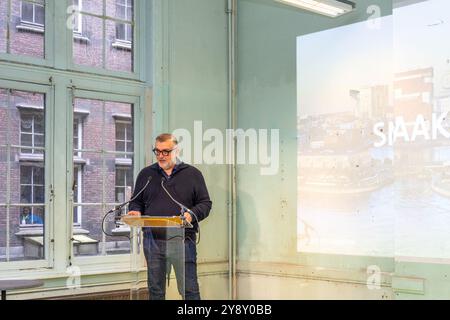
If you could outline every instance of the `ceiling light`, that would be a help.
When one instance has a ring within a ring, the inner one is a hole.
[[[349,12],[353,10],[355,6],[354,2],[343,0],[289,0],[274,0],[276,1],[288,5],[311,11],[317,13],[325,15],[331,17],[336,17]]]

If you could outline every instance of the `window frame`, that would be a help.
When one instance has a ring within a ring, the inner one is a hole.
[[[44,218],[45,224],[43,229],[44,249],[44,259],[35,260],[7,261],[0,263],[0,271],[15,269],[25,270],[30,269],[47,269],[53,267],[54,248],[54,244],[52,240],[54,237],[54,232],[53,217],[54,211],[52,197],[52,191],[54,183],[51,169],[53,166],[53,148],[52,144],[53,124],[49,121],[54,111],[53,94],[53,88],[50,84],[40,83],[23,82],[10,80],[5,80],[0,77],[0,88],[5,89],[37,93],[45,95],[44,103],[45,131],[45,147],[43,169],[44,167]],[[27,204],[18,202],[18,204],[9,204],[9,207],[21,207]],[[7,238],[11,237],[11,232],[6,231]],[[8,208],[8,205],[2,207]],[[10,243],[8,239],[7,245]],[[28,227],[31,225],[25,225]]]
[[[139,115],[142,111],[142,104],[145,100],[143,96],[137,92],[135,95],[131,92],[127,94],[120,94],[106,90],[91,90],[84,88],[75,86],[67,89],[71,91],[68,103],[70,106],[70,111],[68,115],[68,123],[73,123],[74,111],[74,99],[86,99],[122,103],[133,104],[133,113],[130,121],[134,124],[133,131],[135,146],[142,146],[139,148],[134,148],[133,165],[133,174],[134,182],[139,172],[139,168],[143,167],[144,163],[143,158],[144,156],[143,147],[141,143],[141,134],[144,123],[142,117],[139,118]],[[124,268],[129,267],[130,254],[105,255],[85,256],[74,256],[72,243],[69,247],[72,263],[81,266],[92,266],[104,264],[111,264],[112,269],[115,263]],[[73,155],[73,138],[71,134],[68,146],[69,160],[73,160],[70,155]],[[74,207],[73,199],[69,199],[68,204],[70,209]],[[71,169],[69,175],[69,181],[73,181],[73,169]],[[144,261],[141,256],[140,264],[140,268],[144,268]],[[70,210],[71,215],[68,220],[73,221],[73,210]],[[73,226],[69,233],[72,238],[73,233]],[[106,238],[104,234],[102,241]],[[106,210],[102,214],[106,214]],[[108,207],[104,209],[111,209]]]
[[[20,127],[20,139],[21,153],[20,151],[21,156],[26,155],[41,155],[41,153],[37,152],[36,152],[35,148],[42,148],[35,145],[35,137],[36,135],[45,137],[45,131],[43,134],[35,132],[35,122],[36,122],[35,118],[37,114],[41,111],[33,111],[29,112],[25,111],[19,111],[20,113],[20,119],[22,123],[22,116],[27,113],[27,114],[32,116],[32,126],[31,133],[25,132],[22,131],[22,124]],[[24,135],[31,135],[31,141],[32,141],[31,145],[24,145],[22,136]],[[27,152],[23,152],[21,151],[25,149],[25,150],[30,149],[32,149],[31,153]],[[44,118],[45,116],[45,112],[46,111],[42,110],[42,113],[44,113]]]
[[[150,146],[139,141],[147,141],[152,133],[152,75],[152,47],[145,37],[145,32],[149,31],[152,24],[149,13],[153,10],[153,4],[149,1],[137,0],[136,5],[142,8],[136,15],[135,25],[140,28],[139,38],[135,37],[135,43],[139,50],[134,52],[134,56],[139,56],[139,62],[135,58],[134,74],[111,71],[88,69],[82,72],[71,67],[72,58],[73,32],[70,28],[61,28],[55,33],[55,22],[61,27],[67,24],[67,9],[71,1],[67,0],[45,0],[46,7],[45,38],[45,59],[0,53],[0,78],[5,88],[48,93],[46,101],[46,147],[45,161],[46,171],[46,187],[52,186],[51,190],[57,194],[49,205],[52,210],[46,210],[45,244],[51,247],[45,251],[46,260],[0,262],[1,277],[42,277],[52,279],[67,277],[67,266],[73,265],[71,237],[74,226],[71,198],[73,157],[73,149],[69,148],[72,144],[72,130],[66,131],[73,126],[72,98],[71,93],[74,88],[91,95],[85,98],[98,99],[98,93],[104,94],[103,100],[117,101],[126,96],[126,102],[134,104],[134,178],[138,169],[144,167],[147,159],[152,159]],[[76,261],[81,268],[83,276],[100,273],[113,279],[117,275],[130,272],[129,254],[114,256],[79,257]],[[18,88],[4,85],[6,83],[18,84]],[[144,260],[142,260],[142,270],[145,270]],[[44,88],[37,91],[36,87]],[[115,94],[118,98],[112,99]]]
[[[52,67],[55,65],[54,58],[54,50],[56,47],[52,39],[55,39],[55,30],[54,26],[55,20],[55,1],[59,0],[44,0],[45,19],[43,28],[44,44],[44,57],[42,58],[30,56],[13,54],[12,53],[4,52],[0,53],[0,62],[5,61],[16,63],[22,63],[39,66]],[[12,27],[10,22],[11,18],[11,0],[7,0],[7,15],[6,17],[8,22],[6,27],[8,31]],[[23,22],[23,25],[31,25],[41,27],[41,25],[32,24],[27,22]],[[22,3],[20,6],[20,18],[22,18]]]
[[[21,0],[20,11],[20,15],[21,23],[41,27],[45,30],[45,2],[44,0],[44,5],[34,2],[25,0]],[[32,6],[33,16],[33,21],[25,20],[23,16],[23,7],[24,3],[26,3]],[[44,24],[43,24],[36,22],[36,6],[39,6],[44,8]]]
[[[131,45],[133,38],[133,29],[134,29],[132,25],[126,23],[116,22],[116,41],[126,43],[130,43]],[[124,8],[125,16],[126,17],[119,17],[122,19],[126,21],[130,21],[130,17],[128,17],[128,8],[131,8],[132,12],[132,15],[136,15],[133,13],[135,12],[134,7],[134,1],[132,0],[116,0],[116,12],[118,6],[122,6]],[[117,30],[118,25],[124,25],[124,38],[120,38],[118,35]],[[127,39],[128,32],[127,31],[128,28],[131,28],[131,39]],[[128,5],[128,1],[130,1],[132,5]],[[118,2],[123,1],[123,4]]]
[[[117,119],[115,121],[116,130],[117,129],[117,124],[121,124],[126,126],[124,126],[125,131],[124,140],[117,139],[117,131],[116,131],[115,142],[117,147],[117,142],[123,142],[124,144],[124,150],[118,150],[116,146],[115,152],[121,152],[124,153],[119,156],[115,158],[117,159],[129,159],[128,156],[127,146],[131,145],[133,146],[133,150],[134,152],[133,135],[131,139],[132,140],[127,140],[127,132],[128,126],[131,126],[130,130],[132,127],[133,123],[132,119],[129,120]]]
[[[83,21],[82,17],[83,17],[81,13],[77,13],[77,16],[73,18],[76,23],[73,28],[73,33],[80,35],[84,34],[83,33],[83,27],[82,23]],[[83,0],[75,0],[78,1],[78,5],[77,6],[79,11],[81,12],[83,7]]]

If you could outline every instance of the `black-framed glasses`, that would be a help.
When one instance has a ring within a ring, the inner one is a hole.
[[[170,150],[160,150],[156,148],[155,148],[152,150],[153,152],[156,156],[160,156],[162,154],[163,156],[167,156],[173,151],[177,148],[176,147]]]

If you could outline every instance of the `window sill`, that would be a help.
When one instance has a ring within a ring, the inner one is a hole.
[[[24,237],[42,236],[43,234],[43,227],[42,225],[32,226],[31,225],[29,226],[21,225],[19,228],[19,232],[15,233],[15,236]]]
[[[45,29],[44,26],[23,22],[22,22],[16,26],[16,29],[20,31],[23,31],[37,33],[43,34],[45,33]]]
[[[19,157],[19,161],[23,162],[24,161],[31,161],[40,162],[44,161],[44,157],[43,154],[35,154],[25,153],[21,153]],[[26,147],[23,148],[26,149]]]
[[[116,158],[115,160],[115,164],[121,166],[132,166],[132,159],[126,158]]]
[[[16,106],[19,110],[28,111],[35,111],[39,112],[44,111],[44,107],[43,106],[35,105],[21,104],[17,104]]]
[[[127,41],[123,41],[117,40],[113,43],[112,42],[112,47],[118,49],[126,50],[127,51],[131,51],[132,49],[132,43]]]
[[[78,116],[80,117],[87,116],[91,113],[90,112],[89,110],[80,109],[76,108],[73,110],[77,117]]]
[[[89,44],[91,42],[90,39],[85,36],[84,36],[81,34],[74,32],[73,35],[73,40],[78,42],[83,43]]]
[[[74,156],[73,160],[75,164],[83,165],[87,163],[88,162],[84,159],[78,156]]]
[[[132,117],[131,114],[121,113],[115,113],[112,115],[115,120],[121,120],[130,121],[131,124]]]

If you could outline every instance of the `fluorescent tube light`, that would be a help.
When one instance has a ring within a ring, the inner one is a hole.
[[[274,0],[276,1],[288,5],[311,11],[317,13],[331,17],[336,17],[349,12],[353,10],[354,6],[354,3],[349,1],[325,0]]]

